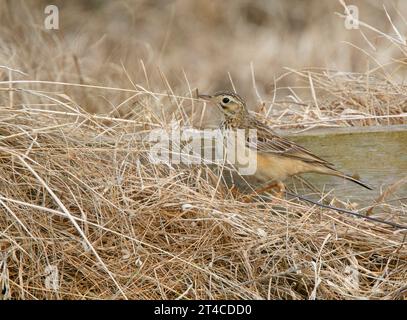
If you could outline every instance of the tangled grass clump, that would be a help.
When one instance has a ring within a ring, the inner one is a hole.
[[[204,166],[174,167],[154,164],[148,161],[148,145],[140,139],[134,139],[131,133],[148,132],[157,126],[147,108],[142,113],[142,118],[125,119],[91,114],[76,106],[63,95],[43,94],[40,99],[51,98],[54,105],[41,108],[16,103],[26,95],[40,95],[40,91],[19,89],[3,94],[0,106],[0,213],[1,281],[3,298],[26,299],[125,299],[322,299],[367,298],[402,299],[406,297],[407,255],[404,231],[348,216],[341,215],[335,211],[296,201],[282,200],[277,207],[273,202],[257,201],[246,203],[236,200],[212,170]],[[405,224],[405,206],[385,205],[382,211],[385,216]],[[48,277],[57,272],[57,283]],[[148,98],[142,105],[149,107]]]

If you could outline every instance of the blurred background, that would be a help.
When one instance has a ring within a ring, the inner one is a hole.
[[[348,72],[366,72],[397,59],[400,63],[389,72],[398,74],[403,82],[405,57],[399,48],[378,33],[363,27],[356,29],[346,28],[343,15],[345,11],[340,1],[301,0],[239,1],[182,0],[86,1],[52,1],[59,8],[59,30],[48,30],[44,28],[45,8],[51,2],[40,0],[1,0],[0,5],[0,64],[25,72],[28,76],[14,75],[19,79],[36,79],[99,85],[132,89],[135,83],[156,92],[163,92],[170,87],[176,94],[185,95],[192,88],[198,87],[201,91],[210,92],[223,89],[231,89],[231,79],[237,89],[250,103],[269,98],[278,79],[280,86],[296,86],[295,80],[280,77],[289,69],[298,69],[306,67],[327,68]],[[345,3],[357,7],[360,20],[386,34],[396,37],[406,35],[407,1],[399,0],[389,1],[360,1],[352,0]],[[103,112],[110,109],[109,104],[118,103],[122,97],[101,98],[87,102],[85,107],[94,112]],[[7,72],[0,70],[0,79],[7,79]],[[254,91],[253,78],[257,86]],[[386,10],[391,19],[386,16]]]

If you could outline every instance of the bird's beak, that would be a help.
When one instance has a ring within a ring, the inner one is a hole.
[[[209,101],[212,100],[213,96],[210,95],[200,94],[199,93],[198,98]]]

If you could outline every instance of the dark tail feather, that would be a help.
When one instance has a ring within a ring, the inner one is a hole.
[[[359,180],[354,178],[351,176],[345,174],[333,168],[327,167],[318,172],[325,174],[328,174],[337,176],[353,182],[369,190],[373,190],[373,188],[364,183]]]
[[[373,188],[362,182],[361,181],[354,178],[350,176],[346,175],[340,175],[347,180],[351,181],[367,189],[372,190],[373,190]]]

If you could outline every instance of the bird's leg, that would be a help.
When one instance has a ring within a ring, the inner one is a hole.
[[[285,186],[282,182],[278,181],[276,182],[274,182],[260,189],[256,189],[253,193],[254,194],[261,194],[265,192],[273,189],[278,188],[278,192],[276,194],[277,197],[281,198],[283,195],[285,191]]]
[[[276,197],[280,198],[278,199],[283,199],[284,197],[285,192],[286,190],[285,185],[281,182],[277,182],[278,187],[279,189],[277,193],[276,192]]]
[[[276,182],[274,182],[262,188],[256,190],[250,194],[244,197],[244,202],[249,202],[252,198],[253,196],[262,194],[263,193],[272,189],[278,188],[278,190],[276,194],[276,197],[281,199],[283,196],[286,189],[285,190],[285,186],[282,182],[278,181]]]

